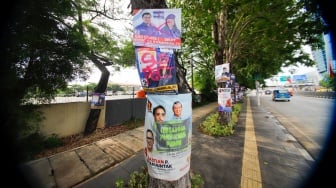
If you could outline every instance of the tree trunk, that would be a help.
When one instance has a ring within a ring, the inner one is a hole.
[[[106,67],[107,66],[113,64],[107,59],[106,59],[95,54],[92,54],[90,57],[91,60],[95,65],[102,73],[98,84],[94,91],[94,93],[103,93],[106,91],[109,77],[110,74]],[[98,121],[100,116],[101,109],[90,109],[89,117],[88,117],[85,128],[84,133],[84,135],[89,135],[95,131],[97,126]]]
[[[167,181],[158,179],[151,177],[149,179],[149,188],[172,188],[170,187],[179,188],[191,188],[190,171],[187,173],[179,179],[175,181]],[[176,75],[178,87],[178,93],[187,93],[191,91],[193,91],[186,80],[186,69],[184,69],[178,61],[177,56],[178,53],[175,51],[174,53],[175,57]],[[165,0],[131,0],[131,4],[130,2],[132,13],[134,9],[143,9],[168,8],[166,4]]]
[[[191,92],[195,95],[196,94],[192,87],[191,88],[186,79],[186,74],[187,70],[179,63],[177,58],[178,54],[177,52],[174,53],[175,57],[176,75],[177,79],[178,89],[178,93],[187,93]]]
[[[179,179],[175,181],[167,181],[154,178],[150,177],[149,176],[149,180],[148,187],[151,188],[191,188],[191,182],[190,173],[189,172],[187,173]]]

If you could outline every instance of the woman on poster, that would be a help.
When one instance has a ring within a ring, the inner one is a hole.
[[[165,21],[165,25],[160,31],[161,36],[165,38],[181,38],[181,33],[179,29],[177,28],[175,20],[175,16],[174,14],[170,14],[166,17]]]

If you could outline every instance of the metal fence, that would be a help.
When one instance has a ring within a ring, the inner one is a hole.
[[[145,117],[146,105],[146,98],[135,98],[131,99],[110,100],[106,100],[105,122],[105,126],[108,127],[121,124],[122,123],[129,120],[136,119],[144,119]]]

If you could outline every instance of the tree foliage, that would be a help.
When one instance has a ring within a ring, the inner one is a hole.
[[[18,96],[19,99],[28,99],[32,97],[42,99],[51,99],[58,88],[65,88],[68,82],[75,78],[75,75],[85,73],[84,57],[89,49],[83,36],[79,35],[76,26],[70,27],[64,22],[65,17],[73,16],[72,8],[70,1],[56,1],[46,2],[45,1],[24,1],[20,3],[14,13],[15,17],[12,22],[6,25],[7,29],[3,37],[6,45],[5,50],[5,66],[3,70],[7,72],[11,82],[10,86]]]
[[[38,121],[31,121],[31,117],[36,117],[36,120],[40,119],[40,116],[36,116],[36,107],[29,105],[30,99],[41,102],[48,102],[55,97],[58,91],[66,89],[69,82],[75,79],[87,79],[90,70],[88,66],[90,62],[96,61],[98,66],[104,70],[104,78],[100,85],[99,89],[105,91],[109,74],[104,65],[109,65],[115,62],[115,66],[126,66],[133,65],[134,60],[130,62],[131,54],[128,59],[121,57],[126,56],[120,53],[120,48],[124,47],[122,43],[118,43],[120,36],[113,32],[110,22],[114,20],[124,19],[115,15],[121,14],[117,6],[114,6],[113,1],[105,1],[103,5],[101,1],[73,0],[55,0],[47,1],[36,0],[32,1],[15,1],[15,4],[8,4],[8,9],[1,33],[1,40],[2,48],[1,52],[2,62],[0,65],[2,94],[5,98],[4,102],[2,106],[4,127],[6,131],[3,132],[8,143],[14,147],[15,155],[19,153],[18,143],[22,137],[28,130],[37,132],[39,128],[33,128],[30,122],[34,122],[34,127],[38,127]]]
[[[319,83],[320,86],[324,87],[329,89],[329,88],[333,90],[334,91],[336,91],[336,77],[329,77],[331,76],[327,73],[326,72],[323,76],[323,78]]]
[[[306,1],[293,1],[289,0],[281,1],[254,1],[250,0],[246,1],[233,1],[235,0],[223,1],[219,0],[213,1],[193,1],[176,0],[170,2],[175,6],[183,8],[183,42],[185,54],[185,58],[192,56],[200,61],[197,65],[208,64],[213,66],[199,66],[201,67],[214,69],[214,65],[225,63],[231,63],[232,72],[236,75],[237,81],[242,85],[252,88],[254,88],[254,80],[259,74],[259,81],[263,84],[263,80],[272,76],[280,71],[281,67],[299,64],[299,63],[311,67],[314,63],[302,48],[303,45],[319,46],[321,43],[319,36],[323,31],[323,26],[321,20],[313,13],[306,11]]]

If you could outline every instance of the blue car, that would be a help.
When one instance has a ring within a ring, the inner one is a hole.
[[[274,101],[288,101],[289,103],[290,99],[291,95],[290,95],[289,91],[285,89],[280,89],[282,90],[273,90],[273,94],[272,99]]]

